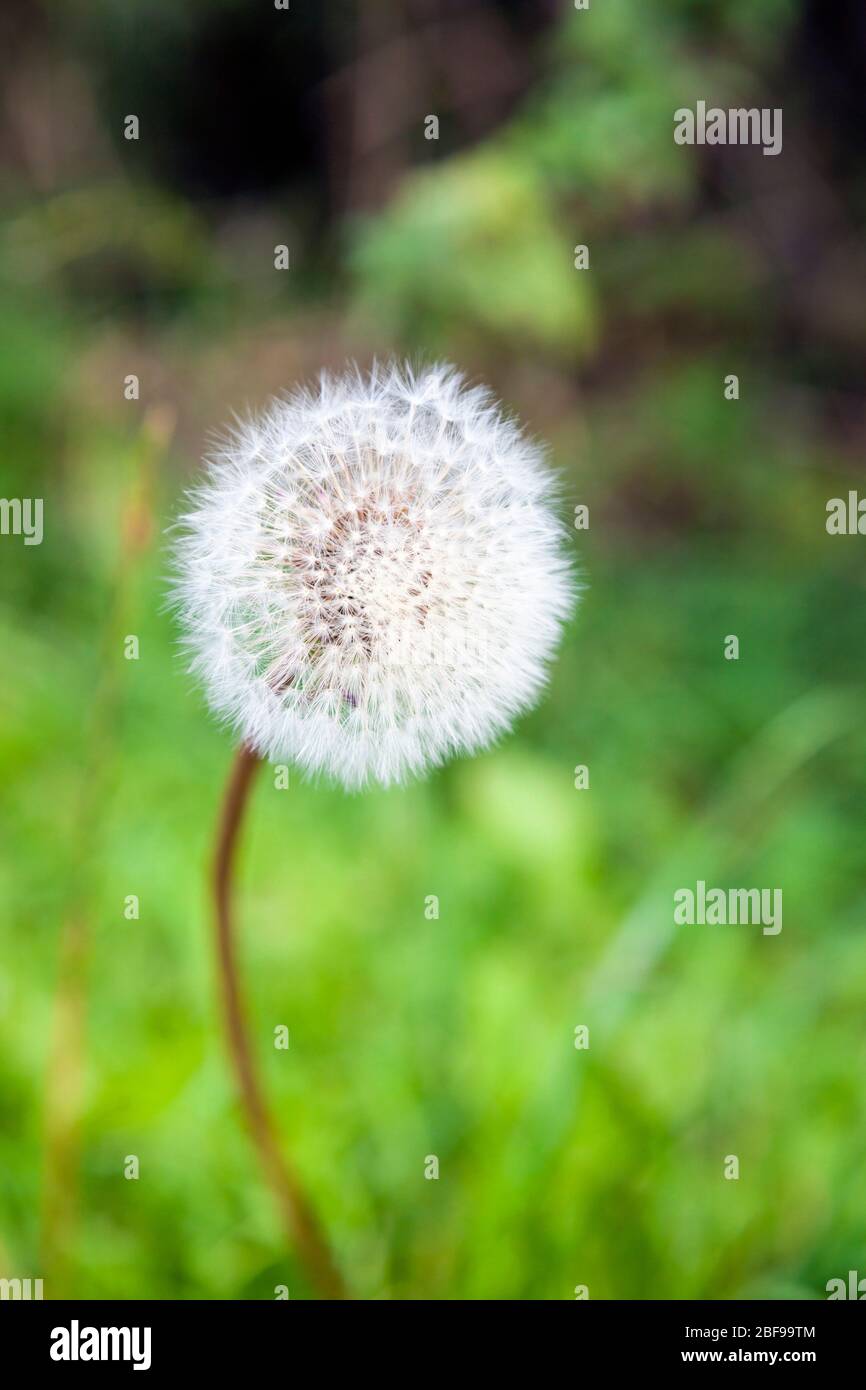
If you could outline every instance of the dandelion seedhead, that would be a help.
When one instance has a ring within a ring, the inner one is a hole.
[[[179,603],[194,669],[204,683],[210,705],[260,755],[328,774],[352,788],[372,779],[387,784],[438,765],[453,753],[476,751],[489,743],[534,702],[575,593],[562,527],[554,511],[552,480],[539,449],[500,410],[484,388],[467,389],[456,371],[442,365],[416,373],[393,365],[321,378],[317,390],[298,389],[235,428],[212,457],[207,478],[193,496],[177,548]]]

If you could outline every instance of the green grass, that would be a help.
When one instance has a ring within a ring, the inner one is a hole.
[[[821,1297],[826,1280],[862,1261],[864,1229],[855,1189],[866,1136],[861,1015],[866,969],[859,834],[853,812],[864,789],[861,696],[845,626],[855,597],[847,553],[815,530],[811,564],[783,537],[773,552],[744,536],[718,554],[693,542],[653,546],[623,532],[584,536],[590,586],[541,708],[498,748],[403,790],[351,796],[298,779],[279,791],[267,769],[257,788],[242,861],[241,937],[257,1047],[283,1139],[309,1182],[355,1295],[365,1298],[569,1298],[580,1283],[595,1297]],[[15,655],[2,706],[3,777],[12,813],[5,828],[0,1147],[4,1265],[79,1297],[270,1297],[281,1282],[298,1298],[310,1292],[283,1240],[240,1122],[215,1006],[205,881],[214,818],[231,751],[186,678],[165,604],[162,549],[135,560],[120,612],[110,616],[120,500],[142,456],[136,441],[90,470],[103,510],[82,509],[59,558],[44,544],[25,564],[62,566],[57,605],[3,608],[2,647]],[[80,1150],[63,1183],[77,1194],[71,1222],[41,1244],[47,1093],[63,923],[80,915],[89,939]],[[785,929],[775,938],[749,926],[673,927],[672,893],[695,882],[782,887]],[[156,523],[163,525],[177,505],[170,472],[159,472]],[[820,591],[821,671],[803,624]],[[140,660],[126,662],[116,633],[139,636]],[[723,636],[740,634],[740,662],[722,660]],[[575,764],[590,766],[590,789],[573,789]],[[740,1180],[724,1180],[726,1155],[739,1156]],[[290,1050],[274,1049],[273,1029],[289,1026]],[[128,1154],[139,1156],[140,1180],[122,1176]],[[589,1050],[574,1049],[576,1025],[589,1026]],[[140,919],[123,917],[129,893],[140,896]],[[426,1156],[438,1156],[439,1181],[424,1179]],[[424,915],[429,894],[439,896],[439,919]],[[112,453],[96,434],[90,457]]]

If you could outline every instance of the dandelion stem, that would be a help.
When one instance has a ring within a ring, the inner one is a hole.
[[[290,1242],[294,1245],[314,1286],[327,1299],[342,1299],[348,1294],[312,1205],[291,1163],[282,1154],[254,1065],[239,982],[233,927],[232,885],[236,851],[241,823],[260,758],[248,745],[242,744],[236,755],[221,813],[213,873],[213,885],[218,964],[228,1045],[246,1117],[263,1172],[273,1192]]]

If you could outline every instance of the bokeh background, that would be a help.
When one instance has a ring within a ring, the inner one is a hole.
[[[248,825],[240,880],[243,963],[261,1065],[285,1143],[305,1177],[359,1299],[570,1299],[579,1283],[595,1298],[823,1298],[828,1279],[866,1270],[866,947],[863,537],[826,534],[825,502],[863,484],[866,339],[864,15],[856,0],[609,0],[577,13],[570,4],[396,0],[276,8],[267,0],[8,0],[0,24],[3,103],[0,361],[2,495],[45,498],[44,544],[0,540],[2,867],[0,871],[0,1276],[44,1278],[46,1298],[270,1298],[281,1282],[299,1299],[311,1291],[283,1237],[242,1126],[216,1008],[204,875],[231,748],[185,674],[165,596],[169,528],[212,432],[227,416],[350,356],[446,357],[489,384],[551,447],[570,511],[585,503],[591,526],[573,537],[589,587],[541,707],[495,750],[405,789],[351,796],[295,778],[287,791],[263,775]],[[674,146],[673,110],[696,103],[784,107],[784,151]],[[672,892],[696,882],[784,889],[784,930],[672,926]],[[723,659],[726,635],[739,635],[740,660]],[[723,398],[727,374],[740,376],[740,400]],[[573,268],[575,245],[589,245],[589,270]],[[273,1049],[276,1025],[290,1028],[290,1050]],[[726,1155],[739,1156],[740,1180],[724,1180]],[[126,115],[139,116],[139,140],[123,139]],[[589,766],[589,790],[574,789],[575,765]],[[424,1180],[426,1155],[439,1157],[439,1181]],[[273,268],[277,244],[289,246],[290,269]]]

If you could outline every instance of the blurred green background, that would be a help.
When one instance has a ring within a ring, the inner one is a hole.
[[[571,5],[393,0],[370,6],[148,0],[9,1],[0,28],[3,82],[0,382],[2,496],[45,498],[44,544],[1,538],[0,1277],[44,1277],[46,1298],[272,1298],[278,1283],[302,1299],[312,1292],[282,1234],[244,1131],[223,1046],[209,933],[205,874],[231,748],[185,674],[165,596],[170,526],[212,431],[230,414],[348,358],[445,356],[490,385],[551,446],[569,511],[585,503],[591,524],[573,538],[589,586],[542,705],[498,748],[405,789],[354,796],[265,772],[256,790],[241,866],[241,944],[258,1054],[285,1145],[303,1174],[358,1299],[572,1299],[579,1284],[594,1298],[823,1298],[828,1279],[866,1270],[866,1065],[864,539],[826,534],[825,502],[863,484],[866,281],[863,246],[866,24],[854,0],[821,10],[816,0],[609,0],[577,13]],[[784,150],[675,147],[672,112],[696,103],[784,107]],[[785,928],[673,926],[672,892],[702,878],[712,885],[782,887]],[[726,635],[739,635],[740,660],[723,659]],[[724,399],[727,374],[739,375],[740,400]],[[726,1155],[740,1158],[739,1181],[724,1180]],[[272,1046],[278,1024],[291,1030],[288,1052]],[[140,117],[139,140],[123,139],[128,114]]]

